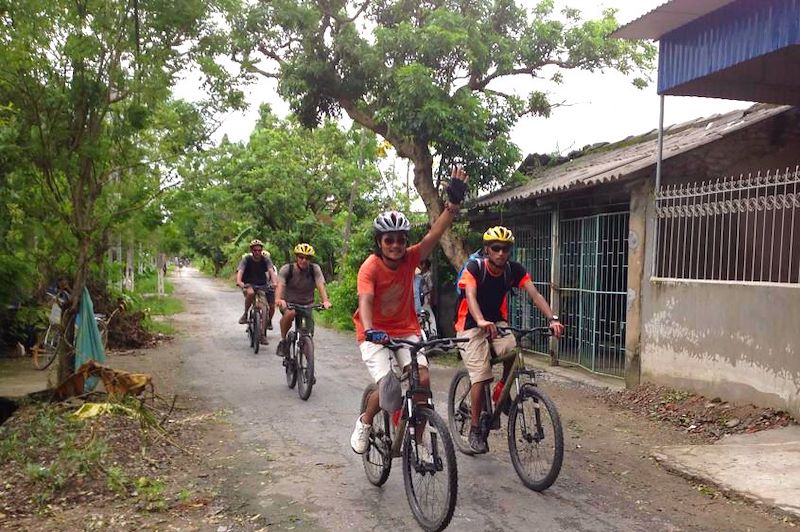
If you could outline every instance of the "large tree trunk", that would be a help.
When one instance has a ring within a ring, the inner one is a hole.
[[[354,121],[389,140],[395,148],[400,156],[411,160],[414,164],[414,183],[417,191],[425,204],[430,223],[434,222],[442,212],[443,204],[433,184],[432,170],[433,160],[427,142],[412,140],[393,134],[385,124],[378,122],[370,115],[358,108],[353,101],[340,95],[338,99],[341,106]],[[448,229],[444,234],[441,240],[443,251],[454,268],[458,270],[466,259],[467,255],[462,239]]]
[[[443,209],[443,203],[433,184],[432,170],[433,160],[426,146],[422,150],[418,147],[413,158],[414,166],[414,185],[425,205],[431,224],[439,217]],[[440,243],[445,254],[454,268],[458,270],[466,259],[467,255],[462,239],[448,228],[443,235]]]
[[[80,300],[88,279],[88,275],[90,256],[90,241],[88,236],[82,235],[79,239],[78,257],[76,275],[71,288],[71,297],[70,304],[62,317],[62,333],[66,342],[59,342],[58,358],[57,385],[61,384],[74,373],[74,360],[75,350],[66,348],[67,344],[76,346],[75,327],[66,327],[70,323],[74,324],[75,320],[71,319],[79,312]]]

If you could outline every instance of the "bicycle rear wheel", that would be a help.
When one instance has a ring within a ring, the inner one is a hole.
[[[298,381],[297,386],[299,396],[302,400],[306,400],[310,397],[315,380],[314,371],[314,346],[312,338],[308,336],[301,337],[297,352],[297,377]]]
[[[553,402],[547,395],[532,384],[525,384],[511,406],[508,425],[508,443],[511,460],[516,471],[525,486],[536,491],[542,491],[551,486],[559,475],[563,460],[564,445],[562,428],[559,415]]]
[[[432,408],[418,407],[415,414],[425,425],[419,444],[412,437],[410,431],[406,431],[403,446],[403,474],[406,493],[413,515],[423,529],[430,532],[437,532],[446,528],[452,517],[456,505],[458,485],[457,466],[453,441],[443,420]]]
[[[295,351],[296,347],[294,339],[294,332],[290,332],[287,336],[286,343],[287,341],[287,355],[284,360],[285,367],[286,381],[289,388],[294,388],[297,381],[296,353]]]
[[[392,459],[391,454],[391,445],[392,439],[391,434],[390,416],[382,409],[373,419],[372,432],[370,436],[368,450],[361,455],[366,476],[370,483],[376,486],[382,486],[389,477]],[[376,389],[376,384],[369,384],[362,394],[360,413],[363,414],[366,410],[367,401],[372,392]]]
[[[462,453],[468,455],[474,454],[469,444],[469,434],[471,423],[471,398],[470,394],[471,384],[468,373],[466,369],[461,369],[455,375],[452,380],[449,388],[447,405],[448,425],[456,448]]]
[[[39,345],[32,350],[33,356],[33,363],[37,370],[43,370],[49,367],[56,358],[58,345],[61,338],[61,328],[54,324],[50,324],[47,329]]]

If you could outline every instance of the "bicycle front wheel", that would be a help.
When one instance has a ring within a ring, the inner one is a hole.
[[[456,459],[453,441],[443,420],[432,408],[418,407],[415,412],[420,425],[424,423],[421,437],[417,429],[418,443],[411,435],[410,431],[406,431],[403,447],[403,475],[406,494],[414,517],[423,529],[430,532],[437,532],[446,528],[452,517],[456,505],[458,484]]]
[[[297,354],[297,387],[299,396],[302,400],[306,400],[310,397],[315,380],[314,371],[314,346],[313,341],[310,336],[301,337],[301,341],[298,347]]]
[[[297,371],[294,339],[291,333],[287,337],[286,342],[288,343],[287,350],[288,353],[284,360],[285,368],[286,381],[289,388],[294,388],[297,381]]]
[[[370,483],[376,486],[382,486],[389,477],[392,459],[391,454],[391,432],[389,414],[382,410],[373,418],[372,430],[369,440],[369,449],[361,455],[366,476]],[[360,412],[362,414],[366,411],[367,401],[376,388],[376,384],[371,384],[366,387],[362,396]]]
[[[553,402],[547,395],[532,384],[525,384],[511,406],[508,425],[508,445],[512,463],[523,484],[530,489],[541,492],[551,486],[559,475],[563,460],[564,443],[562,426],[559,415]]]
[[[474,454],[469,444],[469,434],[471,423],[471,395],[470,397],[471,384],[468,373],[466,369],[461,369],[455,375],[452,380],[449,388],[447,405],[448,425],[456,447],[461,453],[468,455]]]
[[[50,323],[39,345],[33,349],[33,363],[37,370],[43,370],[49,367],[56,358],[58,345],[61,338],[61,327]]]
[[[257,354],[259,351],[261,343],[262,331],[261,326],[261,315],[258,309],[252,314],[251,326],[253,330],[252,335],[252,347],[255,354]]]

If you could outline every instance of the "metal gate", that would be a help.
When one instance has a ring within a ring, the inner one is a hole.
[[[552,216],[550,212],[530,217],[524,225],[512,227],[515,237],[514,254],[513,259],[523,264],[529,273],[536,288],[549,302],[550,298],[552,247],[551,223]],[[524,328],[546,326],[547,322],[544,316],[532,304],[524,291],[520,290],[513,290],[510,297],[510,322],[513,326]],[[534,338],[529,337],[523,339],[522,346],[535,352],[548,353],[548,343],[546,339],[538,336]]]
[[[560,317],[566,328],[565,336],[559,343],[559,359],[576,363],[594,372],[618,376],[624,375],[628,250],[628,213],[624,212],[561,220],[560,225],[560,247],[559,251],[560,273]]]

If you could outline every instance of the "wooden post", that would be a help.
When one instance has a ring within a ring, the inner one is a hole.
[[[126,281],[127,289],[132,292],[134,291],[134,250],[133,243],[127,248],[126,273]]]

